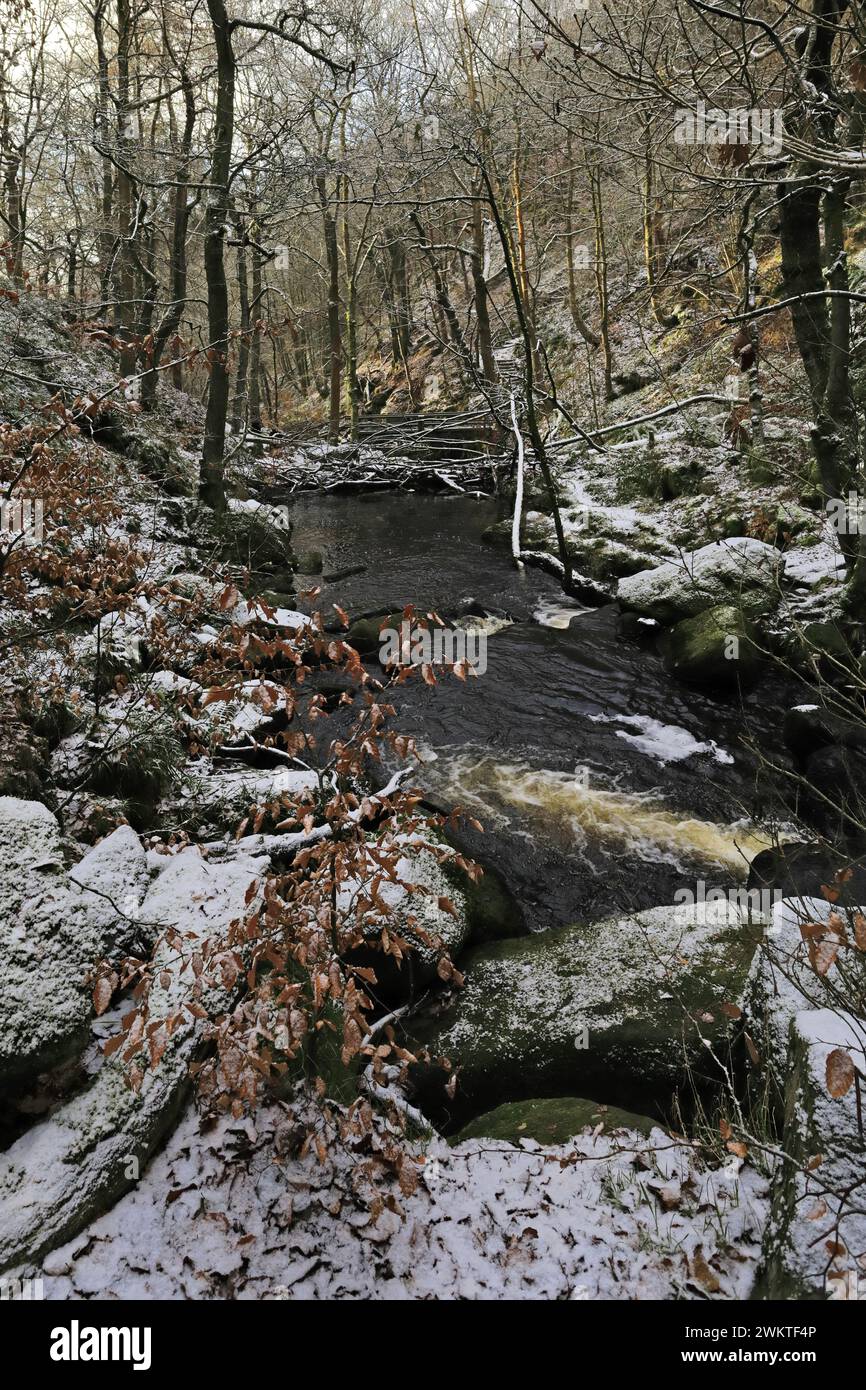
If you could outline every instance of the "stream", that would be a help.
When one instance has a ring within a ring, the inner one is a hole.
[[[434,804],[460,805],[484,824],[484,835],[467,828],[460,843],[503,875],[533,930],[671,902],[678,887],[728,886],[745,880],[749,859],[770,841],[760,822],[769,815],[766,777],[756,778],[755,757],[743,744],[746,737],[783,762],[779,710],[786,693],[766,682],[751,696],[712,696],[669,679],[648,635],[644,643],[623,638],[616,605],[591,610],[565,598],[556,580],[537,569],[516,570],[506,551],[483,543],[483,530],[506,513],[496,499],[376,491],[301,495],[291,501],[296,550],[321,550],[327,575],[365,566],[363,572],[320,584],[321,594],[308,605],[327,613],[336,602],[354,616],[413,605],[421,612],[434,608],[447,622],[470,598],[496,616],[479,622],[487,637],[487,671],[465,683],[443,674],[434,689],[413,678],[396,691],[397,727],[416,739],[424,760],[417,781]]]

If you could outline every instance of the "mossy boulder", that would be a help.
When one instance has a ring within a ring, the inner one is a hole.
[[[851,650],[842,632],[837,625],[831,622],[814,621],[807,624],[803,629],[801,643],[804,652],[808,657],[831,658],[831,666],[834,661],[850,665],[852,658]]]
[[[91,1005],[85,977],[98,956],[98,936],[81,903],[72,891],[64,867],[60,823],[42,803],[4,796],[0,798],[0,855],[5,868],[0,884],[0,957],[4,963],[0,978],[0,1090],[7,1094],[35,1081],[38,1075],[77,1057],[87,1040]]]
[[[662,500],[668,501],[687,495],[692,495],[698,492],[705,472],[696,458],[685,460],[676,460],[662,465],[659,471],[659,485]]]
[[[785,743],[793,752],[801,756],[807,756],[818,748],[836,744],[846,747],[866,748],[866,723],[856,721],[828,708],[816,705],[801,705],[789,709],[784,715],[782,732]]]
[[[686,682],[719,686],[750,686],[760,677],[765,661],[754,626],[748,622],[738,608],[728,605],[721,605],[679,622],[665,635],[663,649],[667,666],[676,677]]]
[[[324,560],[321,552],[314,549],[300,551],[297,557],[297,568],[300,573],[307,575],[318,575],[322,573],[324,565]]]
[[[572,533],[567,544],[567,549],[572,561],[592,578],[602,581],[609,581],[636,574],[655,564],[658,558],[656,554],[638,549],[634,545],[600,535],[579,535],[575,537]]]
[[[506,1103],[474,1119],[449,1142],[454,1144],[473,1139],[503,1140],[515,1144],[526,1138],[548,1145],[562,1145],[588,1128],[594,1130],[600,1126],[604,1134],[616,1130],[631,1130],[647,1137],[658,1122],[647,1116],[597,1103],[591,1100],[567,1096]]]
[[[282,572],[296,567],[296,559],[291,544],[292,528],[284,513],[275,508],[251,501],[245,502],[233,499],[227,512],[219,519],[218,529],[221,545],[221,556],[227,562],[240,565],[247,569]]]
[[[99,416],[93,427],[93,435],[100,444],[123,455],[136,463],[143,474],[170,496],[195,496],[197,482],[195,466],[181,456],[166,443],[137,429],[132,428],[131,419],[115,409],[108,409]]]
[[[184,752],[171,712],[159,703],[154,707],[133,707],[121,700],[108,705],[87,730],[65,739],[52,755],[52,770],[57,784],[78,790],[82,788],[111,797],[127,798],[136,807],[152,806],[175,784],[184,761]]]
[[[489,942],[526,936],[528,931],[521,908],[511,894],[503,877],[492,867],[485,868],[478,880],[473,880],[464,870],[446,861],[442,867],[446,878],[462,899],[469,929],[469,938],[474,946]]]
[[[750,538],[740,536],[706,545],[697,550],[664,562],[653,569],[621,579],[616,595],[622,607],[667,624],[721,605],[733,605],[752,618],[770,611],[777,602],[784,558],[776,548]]]
[[[433,1113],[441,1106],[455,1125],[506,1100],[552,1095],[604,1095],[611,1103],[639,1111],[669,1104],[674,1089],[719,1076],[702,1038],[709,1038],[718,1055],[726,1057],[734,1034],[722,1005],[739,1003],[761,931],[738,906],[724,902],[693,906],[663,907],[488,945],[468,955],[461,965],[466,987],[415,1026],[415,1038],[435,1057],[447,1057],[459,1070],[457,1094],[445,1104],[438,1090],[442,1073],[434,1064],[417,1067],[413,1073],[419,1101]]]
[[[375,904],[359,891],[364,880],[378,873],[380,859],[373,857],[343,884],[338,895],[339,906],[356,913],[357,926],[371,945],[358,947],[350,956],[352,963],[371,967],[376,974],[375,996],[390,1003],[404,1003],[436,980],[440,961],[446,954],[452,961],[458,958],[470,939],[470,918],[466,896],[467,877],[456,865],[446,865],[453,852],[436,828],[428,827],[423,833],[400,834],[389,848],[399,853],[393,877],[381,880]],[[401,959],[380,949],[383,930],[411,944]],[[370,847],[378,854],[378,840],[370,836]]]
[[[357,618],[351,623],[345,638],[346,642],[363,655],[370,655],[379,651],[382,644],[381,631],[385,628],[393,628],[399,630],[404,614],[400,611],[389,614],[379,614]]]
[[[149,1067],[141,1057],[143,1078],[137,1090],[130,1086],[126,1065],[119,1051],[108,1057],[87,1084],[0,1154],[0,1270],[38,1258],[74,1235],[133,1186],[138,1173],[177,1118],[190,1090],[190,1066],[200,1049],[201,1027],[182,1006],[193,994],[195,977],[190,965],[191,943],[181,953],[165,940],[157,947],[149,1006],[153,1019],[177,1018],[159,1066]],[[232,923],[261,905],[261,882],[269,866],[267,860],[239,854],[228,862],[206,862],[196,849],[187,848],[174,855],[158,857],[157,873],[140,906],[140,920],[161,933],[172,931],[186,943],[224,942]],[[206,1007],[215,1015],[233,1007],[237,991],[212,986],[204,995]],[[43,962],[60,962],[57,922],[67,920],[56,913],[49,919],[55,936],[46,943]],[[86,992],[85,1024],[90,1012],[90,991]],[[41,875],[50,867],[33,865]]]
[[[142,472],[164,492],[171,497],[195,497],[197,489],[197,478],[195,466],[172,450],[168,445],[156,439],[136,433],[131,436],[125,451],[139,466]]]
[[[32,797],[40,793],[47,768],[48,751],[46,742],[10,710],[0,716],[0,796],[13,796]]]

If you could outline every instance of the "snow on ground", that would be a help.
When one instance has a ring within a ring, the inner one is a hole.
[[[252,1122],[224,1121],[203,1134],[191,1111],[130,1194],[76,1238],[43,1259],[45,1298],[496,1299],[746,1298],[754,1280],[767,1208],[767,1182],[736,1159],[714,1173],[701,1166],[695,1150],[655,1129],[649,1141],[627,1131],[596,1137],[589,1130],[563,1147],[472,1140],[451,1149],[437,1138],[426,1151],[420,1184],[409,1197],[393,1185],[384,1208],[376,1217],[355,1191],[362,1158],[343,1149],[321,1164],[316,1157],[278,1159],[293,1128],[284,1111],[273,1106]]]

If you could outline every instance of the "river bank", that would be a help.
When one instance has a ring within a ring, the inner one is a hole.
[[[472,892],[425,866],[436,901],[427,925],[450,944],[465,987],[425,975],[425,1012],[398,1015],[398,1039],[420,1065],[401,1092],[459,1146],[413,1139],[418,1175],[398,1180],[410,1224],[373,1221],[369,1245],[383,1252],[406,1296],[438,1295],[464,1255],[438,1233],[437,1196],[424,1175],[466,1161],[465,1176],[448,1177],[441,1191],[469,1209],[529,1182],[539,1209],[548,1190],[557,1214],[530,1246],[510,1196],[493,1206],[468,1289],[562,1296],[743,1296],[771,1267],[774,1288],[796,1292],[821,1277],[805,1239],[789,1241],[797,1261],[777,1254],[807,1192],[826,1204],[810,1235],[837,1229],[833,1187],[850,1158],[854,1093],[839,1100],[830,1135],[833,1182],[801,1176],[829,1035],[814,998],[803,988],[793,1045],[770,998],[762,939],[775,914],[705,910],[699,891],[743,888],[753,858],[787,834],[785,783],[799,756],[781,712],[802,701],[802,668],[714,690],[673,670],[656,631],[697,617],[743,591],[731,578],[730,557],[758,557],[753,618],[766,637],[786,595],[784,573],[814,574],[826,618],[824,570],[806,544],[723,536],[713,569],[676,566],[648,589],[659,616],[611,602],[594,607],[569,599],[545,569],[516,567],[496,539],[509,524],[507,501],[457,494],[320,490],[274,505],[274,462],[239,455],[228,514],[217,526],[192,497],[195,450],[133,417],[70,450],[94,469],[113,508],[98,516],[112,577],[98,576],[100,608],[70,606],[69,574],[42,569],[28,591],[6,598],[3,632],[24,656],[11,688],[19,737],[0,801],[4,853],[19,869],[3,900],[1,928],[10,967],[3,986],[2,1060],[7,1072],[0,1171],[0,1264],[48,1273],[52,1297],[85,1291],[88,1279],[191,1296],[181,1265],[203,1213],[230,1243],[202,1254],[202,1297],[296,1287],[295,1297],[375,1289],[381,1260],[363,1255],[369,1223],[344,1190],[344,1175],[312,1177],[307,1155],[200,1129],[189,1107],[188,1068],[200,1045],[195,1025],[185,1023],[135,1092],[118,1058],[103,1054],[130,1003],[116,982],[95,1011],[93,962],[150,952],[167,931],[220,940],[277,875],[289,848],[325,831],[315,757],[357,699],[353,684],[318,668],[324,650],[346,632],[379,680],[377,615],[414,607],[475,626],[487,639],[487,672],[476,680],[409,681],[392,690],[397,726],[422,754],[412,778],[430,811],[462,805],[480,822],[449,833],[489,871]],[[559,487],[572,498],[574,549],[605,527],[594,583],[610,586],[632,544],[637,578],[688,553],[674,543],[670,511],[579,490],[576,462],[562,468]],[[756,1130],[745,1098],[756,1079],[783,1080],[793,1055],[802,1099],[775,1131]],[[566,1241],[574,1203],[601,1222],[615,1252],[604,1266],[582,1238],[551,1285],[551,1253]],[[276,1214],[254,1230],[223,1211],[228,1174],[256,1193],[272,1183]],[[287,1221],[283,1179],[322,1191],[325,1209]],[[407,1239],[430,1243],[431,1279],[418,1283],[399,1253]],[[169,955],[156,970],[169,1009],[184,997],[185,976]],[[385,1150],[394,1142],[389,1104],[375,1088],[370,1133]],[[550,525],[535,498],[525,520],[532,547],[549,545]],[[634,1270],[635,1241],[654,1212],[665,1229]],[[129,1234],[145,1224],[151,1235],[140,1278],[130,1261]],[[689,543],[706,540],[705,492],[689,514]],[[455,1088],[424,1061],[421,1046],[456,1063]],[[326,710],[302,748],[291,741],[293,720]],[[399,785],[390,753],[363,792]],[[165,1204],[165,1182],[191,1192],[190,1209]],[[418,1004],[420,989],[399,975],[397,1005]],[[316,1268],[295,1269],[290,1226]],[[226,1147],[257,1152],[242,1177]],[[775,1254],[755,1239],[771,1213]],[[174,1254],[162,1241],[183,1210]],[[774,774],[755,781],[756,749]]]

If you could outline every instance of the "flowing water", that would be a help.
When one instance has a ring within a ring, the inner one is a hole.
[[[748,737],[782,761],[776,693],[764,686],[745,701],[693,689],[670,680],[652,646],[623,639],[615,606],[591,610],[564,598],[556,580],[533,568],[518,573],[505,551],[482,543],[482,531],[503,514],[493,499],[380,492],[299,496],[292,504],[297,550],[321,549],[327,575],[365,565],[363,572],[321,585],[315,608],[338,603],[352,614],[434,609],[448,620],[471,598],[494,615],[478,622],[487,635],[487,671],[465,683],[443,674],[434,689],[412,679],[398,691],[399,727],[416,738],[424,756],[418,782],[435,802],[462,805],[485,825],[484,836],[467,830],[466,847],[502,871],[533,929],[671,902],[675,889],[697,884],[724,886],[744,880],[751,857],[770,841],[764,824],[769,808],[757,791],[754,756],[742,746]]]

